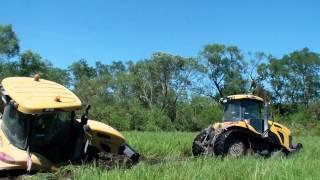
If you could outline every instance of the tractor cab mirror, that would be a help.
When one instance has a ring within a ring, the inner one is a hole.
[[[88,121],[88,113],[91,107],[90,105],[87,105],[86,109],[85,110],[85,111],[81,117],[81,123],[82,125],[86,125]]]

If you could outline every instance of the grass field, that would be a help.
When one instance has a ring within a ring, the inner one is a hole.
[[[208,157],[194,158],[191,154],[191,143],[196,133],[171,132],[173,133],[163,132],[125,132],[124,134],[127,138],[130,144],[139,152],[144,156],[143,160],[137,165],[130,169],[114,169],[109,171],[89,165],[81,166],[67,166],[60,169],[60,171],[54,174],[41,173],[31,176],[32,179],[40,179],[52,177],[61,178],[68,176],[72,179],[140,179],[232,179],[319,179],[320,175],[320,154],[319,150],[320,142],[320,137],[308,135],[301,135],[295,138],[298,142],[302,142],[304,146],[303,150],[298,153],[288,157],[284,157],[281,153],[276,153],[270,158],[265,159],[257,155],[253,155],[235,159],[228,157],[224,158]]]

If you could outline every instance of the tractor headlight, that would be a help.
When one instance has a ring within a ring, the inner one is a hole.
[[[122,154],[128,157],[135,163],[139,161],[140,155],[140,154],[136,152],[133,148],[131,148],[128,144],[124,143],[124,144],[120,146],[119,153],[120,154]]]

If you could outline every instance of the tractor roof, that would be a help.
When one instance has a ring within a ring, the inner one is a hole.
[[[16,102],[18,106],[18,110],[24,113],[30,114],[37,113],[41,113],[47,111],[58,110],[71,111],[77,109],[81,106],[81,102],[79,98],[73,93],[69,90],[63,86],[54,82],[42,79],[36,76],[35,78],[21,77],[11,77],[3,79],[2,84],[4,91],[9,95],[12,100]]]
[[[264,101],[263,98],[256,96],[255,96],[251,94],[240,94],[236,95],[232,95],[226,97],[229,99],[236,100],[244,99],[248,99],[257,100],[262,102]]]

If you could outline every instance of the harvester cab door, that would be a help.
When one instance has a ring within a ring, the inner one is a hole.
[[[257,132],[262,133],[264,132],[264,121],[261,114],[261,103],[253,100],[244,100],[242,103],[242,116],[244,120],[249,120],[250,124]]]

